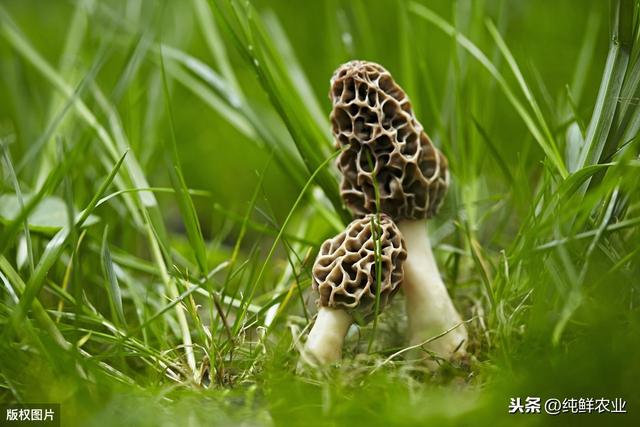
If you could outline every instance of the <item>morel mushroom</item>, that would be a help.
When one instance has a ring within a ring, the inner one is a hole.
[[[449,181],[447,159],[434,146],[415,117],[409,99],[403,90],[397,85],[388,71],[378,64],[364,61],[351,61],[338,68],[332,77],[330,95],[333,106],[331,115],[332,129],[337,148],[346,149],[337,158],[337,165],[342,174],[341,193],[345,203],[357,216],[379,211],[389,215],[398,225],[405,238],[408,253],[403,287],[406,299],[410,344],[419,344],[450,329],[455,328],[443,336],[426,344],[424,348],[443,358],[449,358],[456,352],[463,353],[467,338],[467,331],[447,292],[434,259],[424,220],[434,216],[442,203]]]
[[[350,223],[345,231],[323,243],[312,270],[313,288],[319,295],[318,301],[319,311],[313,327],[309,334],[305,349],[306,359],[323,364],[333,363],[341,359],[343,342],[348,329],[353,322],[364,324],[372,320],[376,313],[380,313],[398,290],[403,280],[403,265],[407,256],[401,232],[387,215],[368,215]],[[378,266],[380,267],[379,288],[378,287]]]

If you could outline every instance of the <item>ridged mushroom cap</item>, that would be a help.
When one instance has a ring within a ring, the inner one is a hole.
[[[397,85],[388,71],[378,64],[365,61],[351,61],[339,67],[332,76],[330,96],[333,106],[330,117],[337,148],[348,148],[337,158],[337,165],[342,174],[341,194],[346,206],[358,216],[376,212],[375,181],[380,194],[380,211],[389,215],[395,220],[429,218],[437,213],[448,187],[448,167],[446,158],[432,143],[415,117],[409,99],[404,91]]]
[[[383,310],[393,296],[399,289],[403,279],[403,265],[407,255],[404,240],[399,229],[387,215],[381,214],[379,224],[375,215],[369,215],[352,221],[343,232],[323,243],[312,270],[313,288],[319,294],[318,305],[333,308],[341,308],[350,312],[358,323],[365,323],[372,319],[375,313],[375,306],[377,287],[376,241],[380,241],[380,264],[381,268],[379,313]]]

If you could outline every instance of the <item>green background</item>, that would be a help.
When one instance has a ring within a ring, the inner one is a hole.
[[[65,1],[3,0],[0,4],[0,135],[6,148],[0,192],[15,194],[14,170],[21,191],[55,198],[59,225],[44,229],[28,219],[35,271],[26,260],[23,223],[6,213],[0,226],[1,290],[0,402],[61,402],[64,425],[269,425],[635,425],[640,418],[640,273],[638,104],[637,1],[572,0],[502,1],[209,1]],[[405,319],[401,297],[382,315],[375,331],[371,324],[349,334],[341,367],[296,373],[297,353],[292,336],[304,329],[315,312],[309,272],[317,247],[344,225],[344,210],[329,201],[339,182],[333,163],[320,170],[324,180],[308,181],[316,166],[331,154],[328,88],[332,71],[351,58],[380,62],[408,93],[421,124],[449,160],[452,182],[442,210],[429,225],[443,277],[471,332],[469,361],[447,364],[435,374],[401,357],[379,366],[404,344]],[[61,252],[49,256],[45,245],[70,219],[60,206],[79,212],[93,198],[136,186],[127,162],[105,192],[97,193],[127,145],[127,161],[134,156],[149,186],[157,188],[158,207],[145,206],[138,193],[114,197],[96,208],[90,226],[74,226]],[[529,396],[545,398],[625,398],[628,414],[507,415],[509,398]],[[212,361],[211,386],[205,389],[195,382],[183,349],[184,335],[167,281],[182,293],[222,262],[230,262],[183,301],[198,370],[206,356]],[[32,307],[19,327],[11,323],[18,308],[10,290],[22,281],[33,288],[46,314],[72,348],[62,348]],[[123,146],[112,152],[75,108],[81,99],[112,139],[123,135]],[[281,314],[262,340],[266,309],[285,300]],[[219,297],[232,325],[232,341],[215,311],[213,295]],[[76,100],[54,88],[57,78],[79,92]],[[67,159],[71,162],[55,185],[44,184]],[[158,361],[170,362],[182,374],[168,379]],[[604,149],[580,163],[580,149],[589,150],[602,142]],[[242,94],[237,110],[225,97],[226,90]],[[556,148],[557,160],[541,147],[546,143]],[[461,33],[457,41],[436,23]],[[42,259],[52,261],[45,271],[37,268]],[[373,352],[365,354],[371,337],[375,336]],[[301,157],[316,159],[316,165],[305,165]],[[232,298],[247,311],[227,304]]]

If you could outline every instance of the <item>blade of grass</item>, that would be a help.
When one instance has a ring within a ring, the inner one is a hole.
[[[76,243],[71,257],[65,269],[65,272],[62,280],[61,289],[65,293],[69,287],[69,282],[71,281],[72,273],[72,269],[79,269],[78,265],[76,253],[79,252],[82,243],[86,234],[86,230],[85,228],[78,238]],[[59,312],[63,312],[65,299],[61,297],[58,303],[58,307],[57,308]],[[56,323],[59,323],[60,319],[60,315],[56,319]]]
[[[84,291],[84,281],[79,280],[80,252],[78,249],[81,241],[78,236],[78,230],[74,226],[74,221],[76,217],[74,202],[74,192],[72,182],[73,177],[73,172],[63,177],[62,187],[65,209],[67,217],[67,222],[65,225],[70,231],[67,244],[74,249],[68,262],[66,271],[71,273],[66,277],[65,286],[69,285],[75,296],[78,303],[75,307],[76,313],[80,313],[84,302],[82,298]],[[56,147],[56,158],[58,163],[63,159],[67,157],[68,148],[65,139],[60,136],[55,137]],[[77,268],[70,268],[75,265]]]
[[[143,214],[146,222],[145,226],[149,243],[151,247],[151,253],[154,260],[159,269],[161,279],[167,290],[170,299],[175,300],[180,296],[174,279],[170,276],[164,259],[170,259],[170,254],[165,244],[161,239],[154,225],[149,211],[144,210]],[[178,304],[176,307],[176,314],[181,334],[188,366],[191,372],[192,376],[195,376],[197,371],[189,325],[185,313],[185,308]]]
[[[34,301],[32,307],[36,321],[45,329],[58,345],[65,349],[69,349],[70,345],[63,336],[60,331],[41,305],[39,301]],[[20,299],[26,287],[26,285],[17,271],[16,272],[8,261],[4,256],[0,255],[0,270],[4,273],[13,289],[14,294]]]
[[[224,79],[236,92],[241,93],[240,87],[226,52],[225,44],[220,34],[211,9],[206,0],[193,0],[193,4],[196,11],[196,15],[201,30],[208,47],[219,68]]]
[[[492,312],[495,312],[496,306],[496,300],[493,288],[491,284],[491,278],[489,268],[487,264],[487,260],[478,241],[474,238],[468,225],[465,227],[467,240],[473,260],[480,274],[490,305]]]
[[[165,313],[182,302],[186,298],[193,293],[201,290],[202,287],[206,284],[207,280],[203,280],[197,284],[192,284],[183,292],[174,298],[173,298],[171,302],[163,307],[154,314],[145,320],[143,324],[136,328],[136,330],[146,329],[150,324],[161,317]],[[210,272],[207,274],[207,278],[210,278],[220,271],[229,266],[229,262],[223,262],[217,266]],[[211,296],[208,293],[207,296]]]
[[[415,73],[416,67],[413,66],[413,62],[418,55],[415,48],[417,44],[413,42],[414,32],[415,28],[411,24],[407,7],[407,0],[400,0],[398,3],[397,15],[398,14],[399,41],[400,59],[403,73],[402,78],[403,86],[410,98],[413,109],[418,118],[421,114],[421,98],[418,96]]]
[[[235,128],[248,138],[253,139],[257,138],[258,132],[248,118],[243,116],[241,112],[245,106],[240,93],[230,88],[228,82],[219,75],[206,64],[198,59],[180,50],[162,43],[157,50],[159,59],[162,53],[162,60],[171,60],[167,62],[165,72],[169,73],[178,81],[198,96]],[[173,62],[181,65],[199,78],[202,83],[175,65],[171,66]]]
[[[288,72],[291,85],[296,88],[300,98],[304,100],[310,115],[316,123],[321,132],[326,135],[324,139],[318,142],[324,142],[329,141],[329,125],[326,114],[324,113],[307,77],[295,55],[294,51],[283,28],[276,15],[272,10],[266,10],[262,17],[269,39],[273,41],[275,50],[280,54]]]
[[[49,141],[54,133],[59,127],[69,111],[74,104],[83,94],[85,90],[94,79],[104,62],[101,57],[99,60],[94,61],[93,66],[76,87],[70,97],[66,99],[55,116],[51,113],[51,117],[42,135],[30,146],[28,150],[22,158],[16,169],[18,173],[25,169],[28,165],[32,165],[35,158]]]
[[[542,130],[543,134],[546,139],[546,143],[553,156],[551,159],[556,166],[561,165],[559,169],[566,177],[567,172],[555,140],[547,124],[543,114],[532,92],[529,88],[520,70],[516,61],[499,32],[491,20],[487,20],[486,25],[489,31],[500,51],[507,61],[508,64],[517,80],[524,95],[538,121],[538,125]]]
[[[169,168],[169,173],[173,187],[176,193],[179,207],[182,214],[183,220],[191,246],[195,256],[201,275],[206,275],[208,271],[206,247],[195,208],[184,179],[180,162],[177,146],[173,118],[173,114],[164,65],[162,50],[160,52],[161,74],[162,75],[165,104],[167,110],[170,134],[168,151],[166,152],[170,153],[170,160],[172,167]]]
[[[74,91],[64,80],[33,47],[20,32],[3,7],[0,4],[0,33],[14,48],[20,54],[29,62],[51,83],[54,88],[60,92],[67,98],[74,98]],[[92,112],[82,100],[76,98],[73,105],[78,115],[96,134],[113,161],[118,161],[120,153],[128,149],[128,145],[119,133],[114,140],[100,123]],[[129,155],[125,163],[125,169],[136,187],[140,188],[149,187],[134,155]],[[157,217],[161,216],[157,210],[157,204],[152,194],[146,193],[140,193],[138,203],[145,207],[155,208],[155,213],[152,214],[158,225]],[[134,220],[139,224],[141,223],[140,214],[134,207],[135,201],[125,199],[129,205],[131,214]],[[117,184],[122,187],[124,183],[116,179]],[[2,241],[0,241],[0,249],[2,249]],[[59,169],[55,168],[56,174]],[[114,118],[112,113],[110,119]]]
[[[249,291],[247,301],[251,302],[258,285],[261,281],[268,265],[282,236],[290,221],[295,211],[302,200],[308,188],[310,187],[316,176],[319,172],[341,153],[341,151],[337,151],[322,162],[319,166],[312,174],[309,178],[307,182],[301,190],[297,198],[282,224],[280,229],[269,250],[260,270]],[[247,309],[245,306],[238,317],[239,321],[237,321],[233,333],[237,334],[242,323],[241,322],[246,315]]]
[[[579,52],[571,82],[571,94],[573,98],[578,104],[582,99],[583,91],[587,77],[589,66],[592,62],[594,54],[596,50],[596,44],[599,33],[601,17],[597,10],[593,9],[590,13],[585,28],[583,41]]]
[[[555,239],[544,244],[540,245],[535,248],[536,251],[542,251],[554,248],[557,246],[564,245],[569,242],[583,239],[595,236],[599,233],[599,229],[593,229],[576,234],[572,236]],[[631,228],[640,225],[640,217],[635,217],[606,226],[605,231],[610,232]]]
[[[44,284],[44,279],[49,270],[58,259],[65,247],[71,232],[70,227],[65,227],[57,233],[47,245],[43,254],[33,274],[27,283],[19,304],[11,315],[11,324],[13,328],[7,328],[3,335],[6,336],[19,329],[21,320],[26,316],[28,309],[36,298],[40,290]],[[102,183],[100,187],[84,210],[77,217],[74,224],[76,228],[82,225],[92,212],[100,198],[112,182],[119,170],[125,158],[127,153],[125,152],[109,174]]]
[[[126,319],[124,313],[122,301],[122,294],[115,271],[108,245],[108,232],[109,228],[107,224],[104,230],[101,248],[101,261],[103,272],[107,280],[107,291],[110,298],[110,302],[112,309],[115,314],[114,318],[117,322],[116,325],[121,328],[121,327],[126,326]]]
[[[552,337],[552,344],[558,345],[562,336],[563,332],[572,316],[580,306],[584,300],[582,288],[588,271],[590,258],[607,227],[613,211],[618,194],[618,188],[616,187],[610,197],[604,217],[596,230],[592,240],[589,245],[582,259],[583,261],[579,276],[574,283],[566,302],[560,313],[560,317],[553,330]]]
[[[630,53],[630,40],[626,38],[620,38],[623,34],[627,34],[629,30],[620,27],[621,22],[630,25],[632,24],[624,17],[628,14],[633,17],[633,1],[625,0],[617,0],[611,4],[614,9],[612,35],[607,59],[591,120],[588,127],[586,139],[582,148],[578,164],[578,169],[599,163],[618,106],[618,100],[627,69]]]
[[[514,182],[514,178],[506,162],[496,147],[488,133],[476,119],[476,118],[472,116],[472,120],[475,126],[481,137],[481,140],[485,142],[490,152],[504,175],[507,182],[512,183]]]
[[[228,31],[233,34],[236,45],[244,57],[256,72],[259,81],[277,112],[285,124],[309,173],[320,170],[316,177],[316,181],[344,221],[349,221],[350,216],[343,206],[337,189],[335,177],[327,170],[318,169],[330,144],[323,124],[316,123],[311,115],[305,101],[298,94],[298,88],[294,86],[285,63],[265,31],[262,23],[250,5],[245,9],[232,0],[215,2]]]
[[[131,202],[130,211],[136,218],[140,216],[140,210],[143,217],[138,220],[145,231],[150,245],[150,251],[170,298],[175,298],[179,294],[175,280],[170,276],[166,263],[171,262],[172,258],[166,230],[161,213],[153,192],[138,192],[138,199]],[[127,140],[117,112],[98,87],[94,86],[92,91],[98,103],[103,109],[107,115],[114,137],[113,142],[119,146],[127,146]],[[179,305],[176,308],[176,315],[187,361],[192,376],[196,375],[196,364],[189,324],[183,306]],[[124,165],[135,187],[140,188],[150,187],[140,166],[135,158],[127,156]],[[129,200],[126,196],[124,200]]]
[[[67,29],[64,47],[59,59],[58,72],[66,77],[68,81],[76,79],[78,72],[73,66],[85,38],[88,21],[86,0],[76,3],[73,15]],[[39,141],[42,144],[35,144],[30,151],[40,155],[40,164],[37,171],[36,182],[37,189],[56,163],[56,144],[52,131],[49,135]],[[48,127],[54,129],[59,126],[64,127],[68,122],[66,114],[67,107],[61,108],[64,113],[57,117],[55,112],[68,102],[54,90],[51,94],[47,114],[47,121]],[[92,68],[96,68],[101,61],[98,59]],[[81,80],[78,89],[83,84]],[[66,134],[66,128],[61,131]]]
[[[177,49],[163,45],[162,50],[166,55],[166,59],[177,62],[191,73],[186,73],[179,67],[171,63],[167,64],[167,71],[170,75],[202,100],[224,118],[239,131],[256,143],[261,148],[273,151],[279,167],[297,184],[302,185],[304,181],[304,168],[296,154],[288,145],[282,142],[288,135],[273,127],[272,120],[267,119],[263,114],[257,113],[250,103],[243,100],[241,92],[232,92],[227,83],[205,64],[193,57]],[[194,78],[192,74],[199,78]]]
[[[472,42],[441,17],[423,5],[413,2],[409,3],[409,10],[418,16],[430,22],[447,34],[452,37],[480,63],[494,78],[505,95],[525,124],[540,147],[562,178],[566,177],[568,173],[564,164],[556,149],[551,146],[538,126],[535,121],[523,105],[518,99],[501,74],[482,51]]]
[[[31,197],[14,220],[5,226],[3,231],[0,235],[0,254],[4,254],[26,220],[31,212],[36,208],[46,195],[51,194],[56,187],[60,184],[64,177],[80,158],[89,141],[90,140],[86,139],[74,147],[66,158],[62,160],[58,167],[53,169],[38,192]]]
[[[377,177],[377,173],[371,153],[368,149],[366,155],[369,169],[373,171],[373,177],[372,177],[376,207],[376,211],[370,223],[371,231],[371,237],[374,242],[374,259],[376,275],[375,274],[376,288],[376,293],[374,307],[374,314],[372,332],[367,347],[367,353],[371,353],[374,339],[376,335],[378,323],[378,318],[380,307],[380,302],[382,279],[382,273],[381,232],[382,228],[381,224],[381,220],[379,183]]]
[[[0,140],[0,149],[2,152],[6,167],[17,198],[19,203],[20,211],[24,211],[25,207],[19,183],[14,169],[9,150],[4,141]],[[23,231],[27,249],[27,255],[29,270],[29,274],[33,274],[34,270],[34,258],[32,241],[28,221],[28,215],[25,215],[23,223]]]
[[[259,175],[257,184],[241,223],[241,227],[231,254],[229,269],[222,285],[222,294],[226,294],[231,283],[232,278],[245,269],[245,264],[236,270],[235,268],[243,241],[244,241],[249,222],[251,215],[255,208],[257,200],[264,182],[265,177],[273,156],[270,156],[267,160],[263,169]],[[229,342],[230,346],[229,351],[232,352],[234,348],[233,341],[233,333],[227,322],[227,319],[232,307],[228,305],[226,313],[220,311],[218,319],[222,321],[225,329],[229,337]],[[241,303],[251,304],[250,300],[245,301],[243,297]],[[216,309],[219,309],[220,303],[216,298]],[[213,313],[210,314],[213,318]]]

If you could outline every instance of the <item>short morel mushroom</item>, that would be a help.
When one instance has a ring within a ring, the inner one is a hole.
[[[360,324],[366,324],[382,311],[399,288],[403,280],[403,265],[407,255],[401,233],[393,221],[387,215],[366,215],[350,223],[345,231],[323,243],[312,270],[313,288],[319,295],[318,301],[319,311],[313,327],[309,334],[305,349],[305,357],[309,362],[324,364],[336,362],[341,359],[344,338],[349,327],[354,321]]]
[[[467,331],[447,292],[434,259],[424,219],[432,218],[439,209],[449,184],[448,164],[445,157],[432,143],[415,117],[408,96],[395,82],[389,72],[380,65],[364,61],[351,61],[338,68],[331,79],[330,97],[333,107],[331,115],[332,129],[337,147],[345,150],[338,156],[337,165],[342,174],[341,193],[346,206],[358,216],[380,211],[389,215],[398,225],[406,241],[408,256],[403,287],[405,291],[410,344],[418,344],[453,328],[449,333],[423,346],[438,357],[449,358],[456,352],[464,353],[467,337]]]

